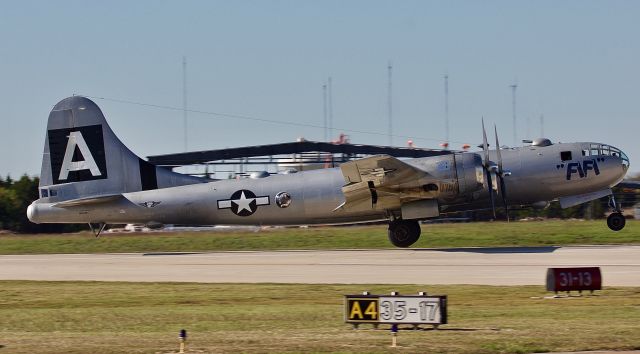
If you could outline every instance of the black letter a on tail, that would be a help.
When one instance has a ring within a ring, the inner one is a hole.
[[[107,174],[105,153],[102,129],[102,125],[94,125],[82,127],[51,130],[48,131],[49,147],[51,163],[53,183],[57,184],[102,179],[107,179]]]

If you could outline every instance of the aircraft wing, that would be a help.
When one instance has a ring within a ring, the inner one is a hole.
[[[394,209],[400,208],[403,203],[416,200],[434,198],[436,192],[427,190],[422,187],[432,182],[437,184],[437,180],[427,172],[410,165],[388,155],[379,155],[343,163],[340,167],[346,183],[342,189],[346,201],[335,210],[343,208],[354,211]]]

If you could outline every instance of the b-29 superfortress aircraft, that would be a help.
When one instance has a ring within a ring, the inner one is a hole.
[[[341,224],[380,220],[389,220],[389,241],[395,246],[408,247],[417,241],[421,232],[419,221],[454,212],[484,209],[493,210],[494,218],[497,202],[504,207],[508,218],[508,208],[526,206],[543,207],[556,200],[565,208],[609,196],[612,212],[607,221],[609,228],[617,231],[624,227],[625,221],[610,189],[621,181],[629,168],[629,159],[621,150],[606,144],[586,142],[553,144],[547,139],[536,139],[528,146],[501,149],[496,135],[494,149],[490,150],[483,122],[483,143],[481,152],[450,152],[443,155],[402,160],[384,154],[346,162],[339,167],[288,174],[278,174],[259,179],[214,180],[181,174],[151,164],[135,155],[114,134],[98,106],[88,98],[76,96],[64,99],[55,105],[49,116],[45,141],[39,189],[40,197],[29,206],[27,216],[34,223],[89,223],[97,236],[106,224],[143,223],[207,225],[284,225]]]

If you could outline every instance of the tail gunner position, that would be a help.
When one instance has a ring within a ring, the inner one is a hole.
[[[483,123],[483,150],[479,152],[452,152],[436,156],[404,160],[382,155],[346,162],[339,167],[290,174],[274,175],[262,179],[213,180],[180,174],[151,164],[135,155],[116,137],[95,102],[75,95],[60,101],[50,113],[46,132],[39,189],[40,197],[29,206],[27,216],[34,223],[89,223],[98,234],[106,224],[145,223],[214,225],[282,225],[337,224],[379,220],[389,220],[389,240],[397,247],[408,247],[417,241],[420,235],[419,220],[437,217],[444,213],[483,209],[492,209],[495,217],[496,203],[506,208],[524,206],[544,206],[555,199],[565,208],[608,196],[613,213],[608,218],[608,227],[617,231],[624,227],[625,221],[610,189],[621,181],[629,167],[629,160],[622,151],[609,145],[589,142],[553,144],[547,139],[534,140],[530,146],[501,149],[496,135],[496,149],[490,151]]]

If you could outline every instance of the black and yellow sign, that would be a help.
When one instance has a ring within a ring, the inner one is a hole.
[[[378,305],[378,297],[363,297],[361,298],[347,298],[345,303],[346,305],[345,314],[347,322],[377,322],[379,318]]]
[[[380,323],[399,324],[403,323],[408,324],[427,324],[438,325],[447,323],[447,299],[446,295],[433,296],[422,295],[345,295],[345,322],[350,323]]]

